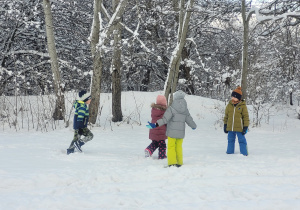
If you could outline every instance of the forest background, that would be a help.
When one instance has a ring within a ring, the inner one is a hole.
[[[33,108],[28,97],[36,96],[36,103],[42,107],[37,123],[40,128],[51,121],[64,120],[67,127],[71,116],[67,103],[73,104],[73,99],[67,99],[64,94],[71,91],[75,97],[79,90],[86,89],[91,91],[93,99],[90,109],[92,124],[97,124],[97,116],[101,115],[100,93],[112,93],[112,115],[111,120],[115,122],[125,120],[122,114],[121,95],[122,91],[154,91],[163,90],[171,104],[173,92],[180,89],[190,94],[226,101],[237,85],[242,85],[247,104],[252,105],[256,118],[252,125],[257,127],[260,123],[260,112],[266,113],[276,103],[290,104],[297,110],[300,119],[300,69],[300,40],[299,36],[300,16],[300,2],[296,0],[280,0],[258,1],[232,0],[159,0],[154,1],[142,0],[97,0],[93,1],[79,0],[0,0],[0,84],[1,109],[0,118],[3,123],[15,128],[20,127],[20,115],[23,123],[23,111],[39,112],[39,109]],[[44,100],[51,101],[47,104]]]

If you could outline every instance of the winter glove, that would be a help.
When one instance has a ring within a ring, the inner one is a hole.
[[[150,129],[152,129],[158,127],[158,126],[157,122],[156,124],[152,123],[151,124],[148,120],[148,124],[150,124],[145,126],[148,127]]]
[[[228,133],[227,128],[227,124],[224,124],[224,133]]]
[[[245,135],[247,133],[248,129],[248,127],[243,127],[242,135]]]

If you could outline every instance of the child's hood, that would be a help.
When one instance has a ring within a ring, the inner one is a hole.
[[[182,98],[174,100],[171,106],[173,108],[179,113],[182,113],[186,111],[187,109],[187,104],[184,98]]]
[[[182,113],[186,111],[187,109],[187,104],[185,99],[184,98],[186,94],[183,91],[179,90],[174,93],[174,101],[172,103],[171,107],[175,109],[178,113]]]
[[[175,92],[174,95],[174,100],[179,99],[184,99],[184,98],[186,94],[181,90],[179,90]]]
[[[153,103],[151,104],[151,108],[155,108],[156,109],[165,111],[167,108],[166,106],[161,105]]]

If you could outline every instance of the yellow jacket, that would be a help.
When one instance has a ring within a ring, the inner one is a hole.
[[[243,127],[248,127],[249,125],[249,116],[245,100],[243,100],[237,104],[235,107],[231,100],[226,107],[225,112],[224,120],[224,124],[227,124],[227,131],[234,131],[241,132],[243,131]]]

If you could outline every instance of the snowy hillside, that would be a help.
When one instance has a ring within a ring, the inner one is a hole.
[[[222,119],[225,106],[224,102],[193,96],[186,96],[190,112],[198,126],[195,131],[187,127],[186,134],[183,144],[183,157],[184,165],[180,168],[164,168],[168,160],[157,160],[157,152],[150,158],[144,158],[144,150],[150,143],[148,136],[149,131],[145,126],[150,117],[150,105],[161,92],[150,93],[140,92],[124,92],[122,96],[122,109],[125,121],[121,123],[110,123],[111,113],[111,103],[109,94],[101,95],[102,112],[98,122],[100,126],[92,128],[94,139],[83,146],[83,153],[76,153],[66,156],[66,150],[73,137],[72,127],[40,132],[23,130],[1,129],[0,134],[0,210],[64,209],[84,209],[197,209],[205,210],[226,209],[262,209],[266,210],[273,209],[300,209],[300,122],[297,118],[296,111],[290,107],[272,108],[268,122],[263,117],[261,127],[255,128],[250,127],[250,132],[245,135],[248,142],[249,156],[240,155],[237,143],[235,153],[229,156],[225,153],[227,145],[227,135],[223,133]],[[252,107],[249,105],[250,118],[252,122]]]

